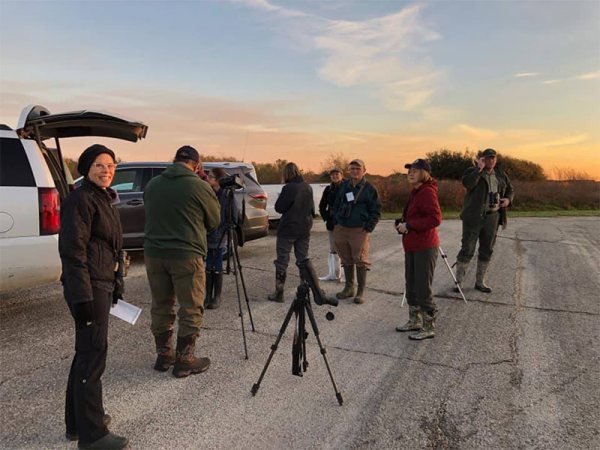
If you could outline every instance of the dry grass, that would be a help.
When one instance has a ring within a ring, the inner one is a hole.
[[[600,182],[590,181],[539,181],[535,182],[513,181],[515,196],[512,210],[519,211],[568,210],[600,210]],[[410,187],[406,179],[388,178],[372,181],[379,191],[383,212],[397,212],[402,210],[408,199]],[[440,180],[439,185],[439,199],[442,209],[457,211],[461,209],[465,191],[460,181],[452,180]]]

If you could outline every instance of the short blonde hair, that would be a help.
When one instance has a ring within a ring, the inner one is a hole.
[[[293,179],[301,175],[300,171],[296,164],[292,162],[288,162],[284,167],[282,173],[282,175],[284,183],[288,183],[289,182]]]
[[[431,174],[427,171],[423,169],[419,169],[414,168],[410,169],[417,172],[418,170],[419,176],[416,182],[419,183],[425,183],[431,181],[433,178]]]

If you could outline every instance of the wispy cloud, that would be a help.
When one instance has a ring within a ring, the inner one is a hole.
[[[600,70],[597,70],[599,71],[585,73],[577,76],[573,78],[579,80],[588,80],[599,79],[600,77]]]
[[[471,126],[467,124],[459,124],[454,127],[453,131],[461,133],[471,138],[484,140],[487,139],[492,139],[498,136],[497,132],[493,130]]]
[[[588,134],[577,134],[579,135],[568,136],[555,139],[549,141],[541,142],[538,145],[541,147],[560,147],[573,145],[580,144],[588,139]]]
[[[542,84],[554,84],[559,83],[565,81],[584,81],[600,79],[600,70],[597,71],[589,72],[560,79],[549,79],[542,81]]]
[[[280,20],[286,19],[287,32],[292,25],[295,32],[286,34],[308,45],[308,51],[324,54],[317,71],[322,79],[341,87],[359,87],[366,88],[388,108],[394,110],[415,110],[424,106],[434,95],[441,73],[422,52],[425,43],[440,38],[439,34],[423,22],[421,15],[422,5],[412,5],[389,15],[360,21],[342,20],[334,20],[278,6],[264,0],[244,0],[235,1],[265,12],[273,14]]]
[[[521,73],[518,73],[514,74],[514,77],[517,78],[532,77],[536,77],[540,75],[540,73],[536,72],[525,72]]]

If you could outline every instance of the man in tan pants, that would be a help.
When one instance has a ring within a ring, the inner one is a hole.
[[[370,240],[370,235],[379,221],[381,206],[376,188],[365,179],[366,168],[364,162],[359,159],[354,159],[349,165],[350,178],[342,183],[338,191],[334,208],[335,213],[334,241],[343,266],[346,281],[344,289],[335,296],[339,299],[354,297],[354,303],[360,304],[364,302],[363,298],[367,275],[370,265],[368,259]],[[355,265],[358,288],[355,295],[354,280],[354,269]]]

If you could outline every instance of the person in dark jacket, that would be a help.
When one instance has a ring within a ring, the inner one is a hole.
[[[270,301],[283,302],[283,297],[287,268],[289,263],[291,250],[293,247],[297,263],[306,260],[308,257],[310,234],[313,222],[313,216],[315,212],[312,189],[310,185],[305,182],[296,164],[292,162],[285,164],[283,171],[283,180],[285,184],[275,204],[275,210],[282,215],[277,230],[276,250],[277,258],[274,262],[276,273],[275,291],[267,297]]]
[[[479,242],[475,289],[485,293],[491,293],[492,289],[486,284],[486,277],[494,246],[499,225],[506,229],[506,208],[512,203],[514,194],[512,185],[506,173],[496,167],[497,159],[497,152],[489,147],[478,155],[477,166],[469,168],[461,178],[466,191],[463,207],[461,212],[462,226],[462,240],[461,249],[457,257],[456,279],[462,286],[470,260],[474,255],[477,242]]]
[[[329,172],[331,182],[324,190],[319,205],[319,212],[322,218],[325,222],[328,233],[329,240],[328,275],[318,278],[323,281],[340,281],[342,277],[341,262],[336,250],[333,235],[333,231],[335,223],[334,211],[333,210],[338,190],[344,180],[341,168],[334,167]]]
[[[402,241],[405,253],[405,286],[406,297],[409,307],[409,321],[395,330],[401,332],[416,331],[409,335],[410,339],[420,340],[434,337],[435,331],[435,320],[437,309],[432,293],[432,285],[434,272],[439,251],[439,240],[437,228],[441,223],[442,217],[439,203],[437,182],[431,177],[431,168],[429,163],[422,159],[418,159],[412,163],[404,165],[408,170],[408,180],[412,188],[408,201],[403,212],[403,216],[396,225],[396,229],[402,236]]]
[[[122,271],[123,260],[119,258],[122,246],[122,231],[119,216],[113,205],[117,198],[116,192],[109,188],[115,173],[115,153],[107,147],[97,144],[89,147],[79,156],[77,169],[84,178],[80,188],[73,191],[61,204],[61,226],[59,236],[59,252],[62,264],[62,281],[65,299],[75,322],[75,353],[68,379],[65,408],[66,436],[69,440],[79,440],[78,447],[84,449],[123,449],[129,444],[127,439],[109,432],[107,428],[110,420],[103,407],[101,377],[106,367],[109,309],[123,294],[123,282],[119,275]]]
[[[217,167],[210,170],[207,180],[215,192],[220,205],[220,222],[219,226],[208,234],[207,239],[208,247],[206,261],[206,282],[205,309],[214,309],[219,308],[222,288],[223,274],[223,258],[227,249],[227,232],[228,218],[227,216],[230,212],[230,200],[232,200],[231,207],[231,219],[234,223],[238,223],[238,210],[234,199],[228,197],[228,190],[220,187],[219,180],[227,176],[225,170]]]
[[[151,319],[151,330],[155,339],[157,358],[153,369],[166,372],[173,364],[173,375],[179,378],[207,371],[210,365],[210,358],[194,356],[196,342],[204,316],[205,284],[205,259],[207,251],[207,232],[217,228],[220,222],[220,207],[212,187],[197,176],[196,171],[200,162],[200,155],[194,147],[184,146],[177,150],[173,164],[147,184],[144,194],[146,218],[144,247],[146,268],[152,296]],[[175,298],[179,302],[177,340],[175,355],[171,343],[175,320]]]
[[[354,297],[354,302],[360,304],[364,302],[364,290],[366,286],[367,273],[371,264],[368,259],[370,240],[370,236],[379,221],[381,206],[377,190],[365,177],[366,169],[364,162],[358,158],[349,163],[350,178],[342,183],[338,191],[334,208],[335,214],[334,239],[336,248],[340,257],[345,276],[345,288],[335,296],[339,299]],[[356,265],[358,289],[355,293],[354,280],[354,269]]]

